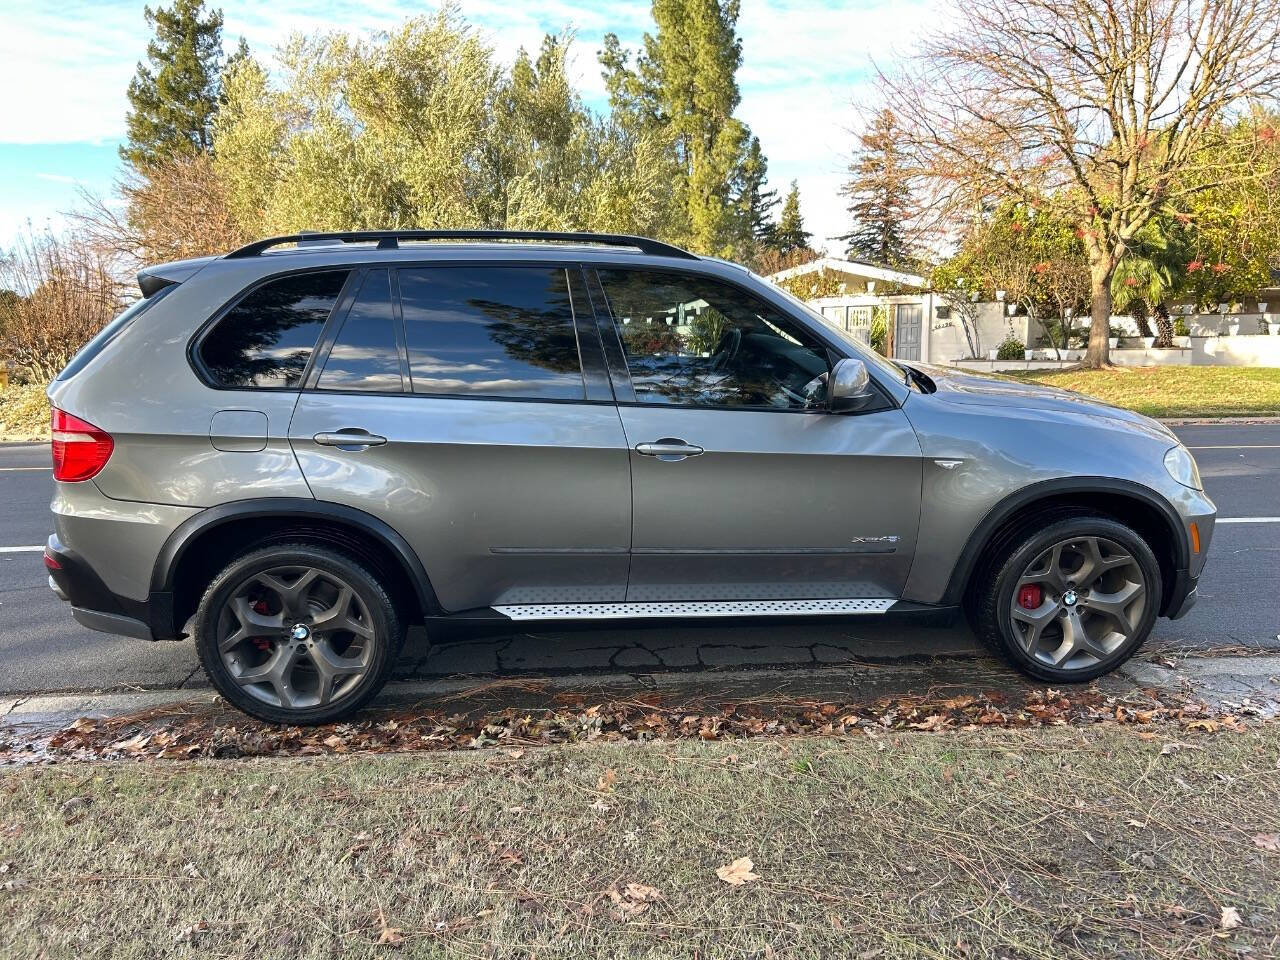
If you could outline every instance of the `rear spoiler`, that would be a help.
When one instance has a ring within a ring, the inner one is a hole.
[[[217,258],[209,256],[177,261],[146,267],[137,273],[137,282],[143,298],[148,298],[167,286],[179,284],[195,274],[207,264]]]

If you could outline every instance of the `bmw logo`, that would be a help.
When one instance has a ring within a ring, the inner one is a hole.
[[[1063,594],[1062,601],[1067,607],[1074,606],[1077,602],[1078,596],[1075,590],[1069,589]]]
[[[291,628],[290,635],[293,640],[298,641],[303,641],[308,639],[310,635],[310,630],[305,624],[297,623]]]

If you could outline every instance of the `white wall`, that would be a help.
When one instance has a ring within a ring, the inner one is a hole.
[[[1028,329],[1028,317],[1007,317],[1003,303],[979,303],[976,324],[981,358],[985,358],[1008,336],[1011,328],[1014,336],[1026,344]],[[935,363],[949,363],[955,360],[969,358],[969,346],[960,322],[953,311],[951,319],[941,320],[934,316],[931,321],[930,333],[929,360]]]

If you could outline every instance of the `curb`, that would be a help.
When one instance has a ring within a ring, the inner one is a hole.
[[[775,683],[781,688],[794,687],[799,679],[813,681],[806,696],[821,696],[868,679],[867,664],[810,667],[658,672],[616,672],[607,674],[498,677],[476,674],[428,680],[393,681],[385,686],[373,707],[392,707],[414,701],[439,698],[458,699],[502,690],[552,692],[569,690],[579,694],[597,693],[605,699],[620,688],[634,693],[638,686],[651,693],[694,691],[700,686],[708,696],[731,695],[735,683],[753,686]],[[1130,660],[1113,673],[1096,681],[1103,693],[1122,696],[1136,688],[1156,688],[1172,693],[1191,693],[1215,702],[1269,704],[1260,715],[1280,714],[1280,654],[1269,650],[1253,656],[1193,657],[1155,661]],[[100,693],[40,694],[0,697],[0,732],[7,726],[48,727],[86,716],[107,717],[184,703],[212,704],[218,696],[211,688]],[[974,686],[1000,686],[1000,678],[1014,685],[1034,683],[993,660],[998,676],[974,667],[973,657],[940,659],[971,674]],[[923,665],[903,663],[903,673],[914,673]],[[871,675],[878,675],[884,666],[876,664]]]
[[[1237,426],[1252,425],[1280,425],[1280,416],[1265,416],[1255,417],[1246,415],[1237,417],[1183,417],[1155,418],[1164,425],[1175,426],[1208,425],[1233,425]]]

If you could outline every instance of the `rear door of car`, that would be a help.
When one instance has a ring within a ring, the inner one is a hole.
[[[435,262],[365,269],[347,310],[335,312],[293,417],[289,435],[308,484],[317,498],[357,507],[389,523],[415,548],[446,611],[498,605],[621,601],[625,596],[630,535],[629,456],[579,269],[574,263]],[[579,316],[591,338],[579,338]]]
[[[922,466],[918,441],[902,410],[889,400],[859,414],[832,414],[825,408],[825,379],[837,355],[800,322],[745,289],[718,278],[691,271],[600,267],[588,276],[630,451],[632,472],[633,552],[628,593],[629,602],[695,603],[699,601],[843,601],[812,605],[813,612],[874,612],[901,595],[914,553],[919,517]],[[747,605],[743,612],[767,613],[767,607]]]

